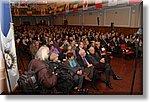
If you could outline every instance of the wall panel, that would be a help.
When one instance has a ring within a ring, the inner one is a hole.
[[[68,24],[69,25],[80,25],[80,15],[78,14],[72,14],[67,16]]]
[[[54,25],[63,25],[63,23],[64,19],[62,15],[60,16],[58,16],[54,18],[54,22],[55,20]]]
[[[130,25],[130,17],[131,7],[121,7],[123,8],[119,8],[105,9],[104,12],[104,25],[106,26],[110,26],[111,22],[113,22],[115,26],[129,27]]]
[[[93,25],[97,26],[97,21],[98,13],[96,12],[87,12],[89,13],[84,13],[84,17],[83,22],[84,25],[92,25],[95,26]]]

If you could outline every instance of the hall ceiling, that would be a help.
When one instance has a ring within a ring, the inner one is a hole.
[[[68,3],[71,4],[72,4],[76,1],[78,1],[79,6],[83,5],[83,2],[86,1],[89,3],[87,4],[95,4],[95,1],[98,1],[96,0],[10,0],[13,7],[14,5],[14,7],[17,6],[19,8],[28,8],[29,4],[31,6],[29,7],[35,8],[39,8],[40,10],[41,6],[43,8],[52,7],[53,8],[57,6],[58,7],[63,5],[63,6]],[[102,4],[103,3],[108,0],[103,0]],[[99,1],[101,0],[98,0]]]
[[[89,10],[90,8],[90,7],[95,9],[96,7],[97,9],[96,4],[103,5],[99,7],[99,9],[109,7],[108,2],[108,0],[10,0],[11,2],[11,8],[12,14],[17,16],[19,15],[23,15],[27,14],[28,11],[32,12],[33,15],[44,15],[46,14],[55,15],[59,13],[61,14],[65,12],[67,12],[67,7],[69,8],[69,12],[73,12],[71,11],[77,12],[74,9],[77,4],[78,5],[76,9],[83,8],[83,6],[88,5],[86,10]],[[117,1],[117,3],[115,3],[115,6],[120,6],[120,4],[124,6],[128,5],[128,1],[130,0],[111,0],[113,1]],[[75,3],[76,1],[78,3],[76,4]]]
[[[60,4],[68,3],[72,3],[76,1],[81,2],[85,1],[84,0],[11,0],[12,3],[27,3],[31,4],[29,3],[36,4],[51,4],[55,3]],[[95,2],[95,0],[86,0],[86,1],[91,2]],[[102,1],[106,1],[108,0],[104,0]]]

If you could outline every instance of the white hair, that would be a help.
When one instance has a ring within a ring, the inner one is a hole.
[[[83,49],[80,49],[79,52],[80,56],[82,52],[86,50]]]
[[[49,55],[49,48],[46,46],[41,46],[37,52],[35,56],[35,59],[44,60],[48,59]]]

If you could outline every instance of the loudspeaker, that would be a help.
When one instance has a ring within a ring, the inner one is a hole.
[[[99,25],[100,24],[99,19],[99,17],[97,17],[97,24]]]
[[[68,24],[68,20],[65,19],[64,22],[64,26],[67,26]]]
[[[114,29],[114,24],[115,23],[111,22],[111,29]]]

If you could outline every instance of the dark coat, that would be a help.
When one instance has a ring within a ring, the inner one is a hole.
[[[80,48],[78,46],[75,50],[75,54],[77,58],[78,57],[81,56],[79,54]]]
[[[102,39],[101,38],[100,42],[103,47],[107,48],[108,46],[108,42],[106,40]]]
[[[78,58],[77,56],[77,61],[81,67],[87,68],[86,67],[88,66],[86,62],[84,61],[83,60],[81,56],[79,56]],[[92,64],[92,62],[88,55],[85,56],[85,57],[89,64]]]
[[[110,44],[110,45],[114,47],[117,46],[117,43],[112,40]]]
[[[95,64],[96,66],[97,62],[98,64],[101,58],[96,51],[94,54],[89,54],[90,60],[91,58],[91,62],[94,66]]]
[[[31,65],[29,69],[33,71],[38,72],[37,75],[37,79],[38,83],[44,87],[45,88],[50,89],[54,87],[57,83],[57,77],[54,73],[53,75],[51,70],[49,70],[49,67],[44,61],[40,60],[34,59],[31,61]]]
[[[69,69],[70,67],[70,69],[73,74],[77,74],[77,70],[78,71],[82,69],[76,60],[75,61],[77,65],[75,68],[72,68],[68,60],[66,61],[66,65]]]
[[[101,52],[102,52],[100,47],[98,48],[99,47],[95,47],[95,53],[96,51],[99,55],[100,56],[101,56]]]
[[[83,75],[79,75],[78,76],[77,71],[81,70],[84,71],[84,68],[81,68],[79,64],[78,64],[76,60],[75,61],[77,65],[76,67],[72,68],[68,60],[66,62],[66,66],[71,70],[71,74],[72,74],[74,79],[76,83],[79,88],[82,88],[83,80]]]

